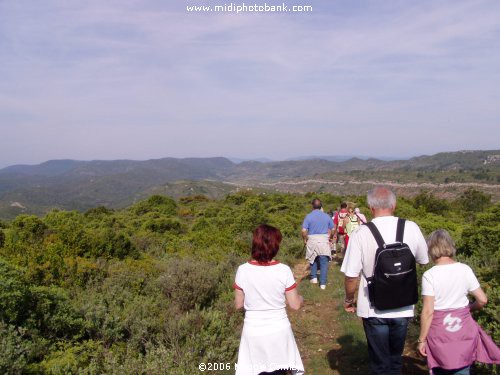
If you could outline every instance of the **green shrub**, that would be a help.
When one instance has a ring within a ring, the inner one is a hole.
[[[94,235],[91,241],[91,246],[87,255],[95,258],[102,257],[106,257],[110,258],[115,257],[119,259],[123,259],[128,256],[135,258],[139,256],[137,249],[134,248],[127,234],[109,227],[107,228],[103,228],[99,230],[94,230]]]
[[[190,196],[182,197],[178,200],[183,203],[192,203],[207,202],[211,200],[207,197],[203,195],[193,195],[195,196]]]
[[[102,218],[102,217],[111,215],[114,211],[115,210],[102,206],[97,206],[99,207],[92,208],[86,211],[84,214],[85,217],[90,218],[94,220]]]
[[[463,193],[461,195],[455,202],[461,209],[468,213],[474,213],[483,211],[487,208],[491,201],[491,196],[473,188],[469,188]]]
[[[369,216],[364,197],[343,197],[324,194],[293,195],[276,193],[268,194],[240,192],[219,200],[191,197],[176,202],[167,197],[153,196],[127,209],[114,211],[101,207],[89,210],[84,214],[54,210],[42,219],[22,214],[10,224],[0,223],[5,239],[0,255],[0,373],[95,374],[169,374],[180,375],[198,373],[196,365],[201,362],[234,362],[243,315],[232,307],[234,295],[231,286],[238,266],[249,258],[253,230],[258,224],[267,223],[279,228],[284,236],[277,259],[291,266],[305,255],[300,231],[303,218],[310,210],[310,198],[318,196],[327,208],[336,207],[344,200],[355,202]],[[396,214],[418,223],[426,235],[438,228],[446,228],[456,241],[460,260],[471,265],[489,298],[487,306],[474,317],[499,342],[499,300],[498,277],[500,205],[488,203],[482,211],[478,211],[484,197],[470,192],[448,206],[428,192],[411,199],[399,198]],[[474,206],[474,212],[463,211]]]
[[[192,258],[184,258],[180,259],[173,259],[168,262],[168,266],[164,273],[160,276],[158,282],[165,296],[179,307],[180,311],[188,311],[192,309],[196,306],[205,307],[209,306],[215,299],[220,277],[214,264],[205,261]]]
[[[62,289],[57,287],[51,287],[35,286],[30,289],[30,295],[29,314],[24,326],[37,332],[42,336],[49,339],[60,339],[78,337],[83,334],[84,323],[83,316],[74,309],[71,302],[68,297],[67,293]]]
[[[16,217],[12,223],[11,227],[14,233],[14,238],[26,243],[38,243],[42,241],[47,227],[43,221],[39,218],[33,215],[27,215],[23,214]]]
[[[180,234],[182,231],[182,227],[181,222],[175,219],[165,218],[164,216],[159,218],[151,219],[147,221],[143,224],[143,228],[150,231],[158,233],[173,232],[171,233]]]
[[[26,330],[6,324],[0,319],[0,373],[8,375],[20,374],[24,373],[31,358],[32,344],[26,337]]]
[[[51,351],[43,360],[37,368],[45,374],[55,375],[78,374],[82,372],[82,369],[89,369],[93,360],[101,355],[104,350],[101,343],[93,341],[84,341],[81,343],[76,344],[72,342],[59,342],[55,350]],[[89,373],[97,374],[101,372],[91,372]]]
[[[168,197],[159,195],[154,195],[145,200],[140,202],[136,204],[130,208],[131,212],[136,215],[143,215],[149,212],[155,211],[161,213],[165,215],[174,215],[177,210],[177,206],[176,202],[172,199]]]
[[[21,270],[10,264],[5,260],[0,257],[0,321],[10,324],[19,325],[26,319],[26,306],[30,300],[29,287],[24,278]]]
[[[431,192],[425,191],[421,191],[418,195],[414,197],[414,202],[413,204],[416,209],[423,207],[427,212],[436,214],[440,215],[446,214],[450,207],[448,201],[435,197]]]

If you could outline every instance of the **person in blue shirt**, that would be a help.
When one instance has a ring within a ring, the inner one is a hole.
[[[323,212],[321,201],[316,197],[312,202],[313,211],[304,218],[301,232],[306,248],[306,258],[309,262],[311,267],[310,283],[318,284],[317,274],[319,264],[320,270],[320,288],[325,290],[327,281],[328,264],[331,259],[331,245],[333,229],[333,221],[330,216]]]

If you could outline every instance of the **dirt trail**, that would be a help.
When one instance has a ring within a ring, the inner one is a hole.
[[[317,284],[310,284],[308,280],[309,266],[307,262],[303,261],[294,266],[293,272],[299,286],[299,292],[303,295],[305,300],[304,307],[297,312],[289,312],[289,315],[305,368],[307,375],[339,375],[368,374],[368,355],[361,320],[352,314],[346,314],[343,310],[342,302],[344,294],[343,287],[343,279],[339,270],[339,262],[334,261],[330,264],[327,289],[322,291]],[[407,342],[407,346],[404,352],[404,369],[403,374],[410,374],[419,375],[428,374],[424,362],[415,352],[414,345]]]

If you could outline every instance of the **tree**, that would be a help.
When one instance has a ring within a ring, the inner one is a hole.
[[[461,195],[456,201],[461,209],[469,213],[478,212],[485,210],[490,204],[491,200],[491,196],[473,188],[469,188],[463,193]]]
[[[444,212],[449,210],[449,203],[445,200],[437,197],[429,191],[421,191],[416,197],[415,195],[413,206],[418,209],[418,208],[422,207],[428,212],[437,214],[441,214]]]
[[[142,215],[146,213],[155,211],[167,215],[174,215],[177,211],[177,206],[176,202],[172,199],[168,197],[159,195],[154,195],[145,200],[140,202],[131,207],[131,211],[136,215]]]
[[[16,217],[12,224],[12,228],[19,239],[23,241],[31,244],[41,242],[47,228],[45,224],[41,219],[36,216],[32,215],[27,215],[23,214]]]
[[[0,321],[10,324],[19,325],[25,318],[25,307],[28,303],[29,299],[28,285],[24,279],[22,271],[0,257]]]

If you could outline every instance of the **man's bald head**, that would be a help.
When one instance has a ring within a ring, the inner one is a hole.
[[[371,209],[380,210],[380,209],[387,210],[395,210],[396,206],[396,196],[392,191],[387,188],[383,187],[376,187],[369,191],[367,195],[367,203]]]

